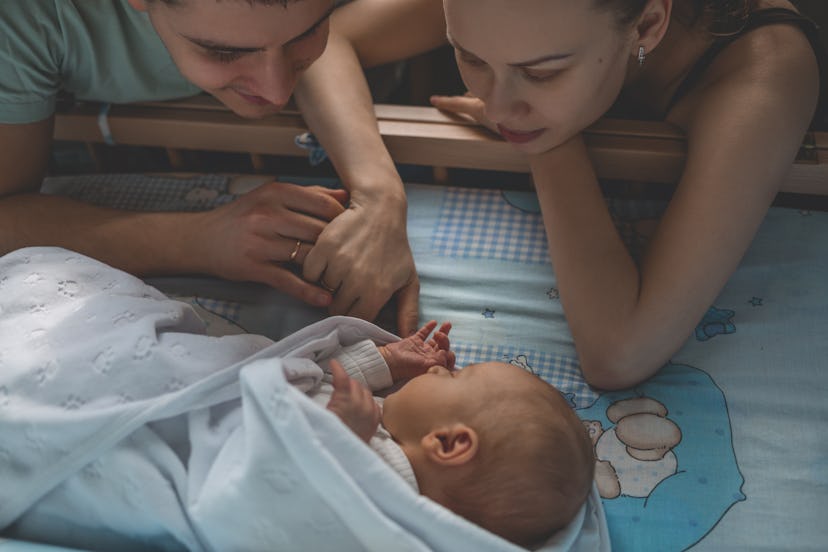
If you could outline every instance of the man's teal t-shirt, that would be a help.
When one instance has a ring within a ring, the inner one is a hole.
[[[201,91],[181,75],[145,13],[136,11],[124,0],[0,0],[0,123],[24,123],[42,120],[53,114],[58,93],[62,91],[71,93],[76,99],[117,103],[172,99],[194,95]]]

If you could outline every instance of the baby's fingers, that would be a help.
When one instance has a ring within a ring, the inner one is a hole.
[[[416,332],[415,336],[425,342],[429,335],[434,329],[437,325],[437,322],[434,320],[430,320],[425,324]]]
[[[337,360],[331,359],[330,362],[330,371],[333,378],[334,393],[343,393],[348,395],[353,388],[352,384],[356,382],[349,377],[344,369]]]

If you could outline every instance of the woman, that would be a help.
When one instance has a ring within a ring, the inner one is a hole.
[[[786,175],[817,106],[820,91],[817,51],[805,33],[814,30],[787,0],[768,0],[724,2],[677,0],[444,0],[444,21],[437,0],[357,1],[341,14],[341,28],[359,58],[369,66],[440,45],[444,28],[470,96],[432,98],[435,107],[473,117],[499,134],[527,156],[539,198],[560,295],[586,380],[599,388],[629,387],[654,374],[681,347],[740,261]],[[684,130],[687,138],[687,162],[674,194],[640,264],[634,262],[614,226],[583,143],[582,131],[612,108],[614,112],[665,120]]]
[[[73,249],[138,275],[200,273],[231,279],[264,283],[332,312],[372,319],[393,294],[398,291],[399,331],[405,335],[417,328],[418,284],[405,229],[406,203],[401,182],[378,134],[369,101],[351,107],[353,113],[364,113],[346,142],[338,140],[336,122],[327,121],[300,89],[296,98],[339,172],[348,192],[271,182],[214,211],[199,213],[133,213],[96,207],[64,198],[36,193],[47,164],[53,128],[55,100],[59,92],[70,92],[78,99],[117,103],[178,98],[207,91],[243,118],[260,118],[277,112],[288,102],[301,75],[324,54],[334,0],[60,0],[6,0],[0,5],[0,226],[0,254],[31,245],[54,245]],[[344,96],[349,93],[347,86],[339,86]]]

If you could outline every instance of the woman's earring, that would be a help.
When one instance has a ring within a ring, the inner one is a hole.
[[[639,46],[637,59],[638,59],[639,66],[643,66],[644,63],[646,58],[644,46]]]

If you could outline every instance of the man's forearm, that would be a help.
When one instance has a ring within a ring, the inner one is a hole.
[[[185,229],[194,225],[184,224],[186,218],[196,216],[190,213],[147,213],[122,211],[97,207],[62,197],[33,194],[22,194],[0,198],[0,254],[30,246],[59,246],[79,252],[136,275],[164,274],[203,271],[193,261],[199,258],[187,249],[192,242],[192,234]]]

